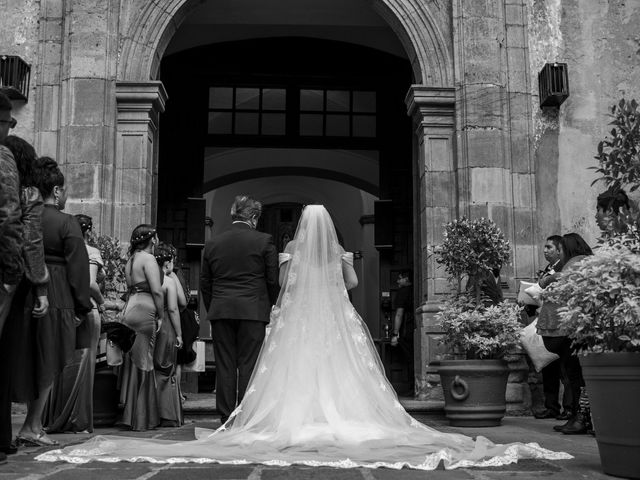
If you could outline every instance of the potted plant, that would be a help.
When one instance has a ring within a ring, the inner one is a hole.
[[[102,323],[114,321],[125,303],[120,298],[126,290],[126,284],[124,274],[124,266],[126,262],[119,240],[107,235],[103,235],[89,239],[90,244],[100,250],[103,262],[104,276],[101,286],[105,300],[106,309],[102,316]],[[110,426],[115,423],[118,413],[119,393],[117,387],[117,378],[113,368],[107,366],[105,362],[98,364],[101,368],[96,368],[94,380],[93,411],[93,421],[95,426]]]
[[[615,212],[603,212],[610,217],[601,243],[592,256],[587,257],[573,268],[563,273],[560,281],[549,287],[542,297],[566,305],[558,310],[561,326],[573,341],[579,355],[591,408],[591,412],[603,470],[607,474],[629,478],[640,478],[640,411],[637,406],[640,392],[640,216],[638,208],[631,203],[630,208]],[[595,169],[609,188],[635,190],[640,186],[640,111],[635,100],[627,101],[623,99],[612,108],[612,135],[599,143],[597,157],[600,166]]]
[[[436,317],[443,324],[443,342],[458,359],[442,360],[438,370],[441,378],[445,400],[445,413],[453,426],[498,426],[506,411],[505,393],[509,372],[508,362],[503,357],[515,349],[519,342],[518,333],[521,329],[517,305],[503,302],[498,298],[491,298],[490,282],[496,283],[491,271],[499,268],[509,260],[509,243],[494,222],[484,218],[473,220],[463,218],[449,223],[445,226],[444,243],[435,249],[437,262],[443,265],[456,284],[456,294],[445,303]],[[468,277],[466,292],[462,293],[462,279]]]

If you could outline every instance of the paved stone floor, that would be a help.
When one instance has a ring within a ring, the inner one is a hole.
[[[553,432],[551,427],[558,422],[551,420],[536,420],[530,417],[506,417],[502,426],[493,428],[453,428],[448,426],[446,419],[438,415],[413,414],[419,421],[444,431],[461,433],[472,436],[483,435],[495,442],[528,441],[537,442],[549,449],[566,451],[575,456],[574,460],[554,461],[526,460],[514,465],[497,468],[473,469],[462,469],[451,471],[438,470],[429,472],[411,470],[369,469],[334,469],[330,468],[246,466],[198,465],[187,464],[171,466],[140,463],[127,463],[107,464],[98,462],[80,465],[36,462],[33,457],[45,449],[37,448],[21,448],[18,454],[10,456],[8,463],[0,466],[0,480],[68,480],[102,479],[143,480],[167,480],[171,479],[188,480],[220,479],[229,480],[315,480],[326,479],[339,480],[438,479],[455,480],[460,479],[483,480],[506,479],[516,476],[520,479],[598,479],[613,478],[601,473],[596,441],[592,436],[567,436]],[[215,416],[198,416],[186,419],[189,423],[180,428],[156,430],[135,435],[149,438],[180,439],[193,438],[193,427],[216,428],[220,422]],[[94,434],[65,434],[54,436],[64,445],[80,442]],[[95,434],[114,434],[131,435],[131,433],[110,428],[96,430]],[[14,416],[14,428],[18,427],[24,416],[19,414]]]

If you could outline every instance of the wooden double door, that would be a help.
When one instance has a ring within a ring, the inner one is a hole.
[[[272,235],[278,252],[279,253],[283,252],[288,242],[294,238],[297,226],[303,209],[303,205],[299,203],[283,203],[264,205],[261,217],[258,223],[258,230]]]

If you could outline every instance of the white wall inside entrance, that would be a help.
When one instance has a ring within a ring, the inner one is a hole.
[[[229,228],[231,224],[229,212],[235,195],[244,194],[252,196],[265,204],[285,202],[294,202],[303,204],[318,203],[325,205],[333,217],[336,227],[343,236],[345,249],[349,251],[361,251],[364,257],[354,263],[360,281],[358,287],[352,292],[354,305],[369,327],[372,334],[377,335],[379,306],[378,295],[379,287],[378,254],[374,247],[373,224],[360,224],[360,217],[373,214],[373,203],[377,198],[366,192],[346,184],[331,180],[300,176],[275,176],[241,181],[221,187],[206,193],[207,213],[214,221],[213,234]]]

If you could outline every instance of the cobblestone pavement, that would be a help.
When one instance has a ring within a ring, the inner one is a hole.
[[[537,442],[549,449],[566,451],[575,456],[574,460],[554,461],[526,460],[514,465],[497,468],[425,471],[378,469],[345,469],[298,467],[272,467],[255,465],[237,466],[184,464],[180,465],[157,465],[142,463],[125,463],[109,464],[98,462],[80,465],[37,462],[33,457],[45,450],[41,448],[21,448],[18,454],[10,456],[8,463],[0,466],[0,480],[67,480],[106,479],[139,480],[167,480],[171,479],[188,480],[220,479],[229,480],[310,480],[329,479],[334,480],[447,479],[498,480],[516,476],[520,479],[533,479],[542,478],[554,480],[577,479],[600,479],[613,478],[601,473],[596,441],[592,436],[568,436],[553,432],[551,427],[558,422],[551,420],[536,420],[530,417],[505,417],[502,427],[488,428],[451,428],[442,416],[414,414],[416,418],[426,424],[444,431],[460,433],[472,436],[483,435],[498,443],[517,441]],[[184,427],[172,429],[163,429],[133,434],[143,437],[181,440],[193,438],[193,427],[216,428],[220,422],[214,417],[192,417]],[[81,442],[94,434],[56,434],[56,439],[64,445]],[[95,434],[112,434],[133,435],[129,432],[110,428],[96,430]],[[17,414],[14,418],[16,430],[23,417]]]

